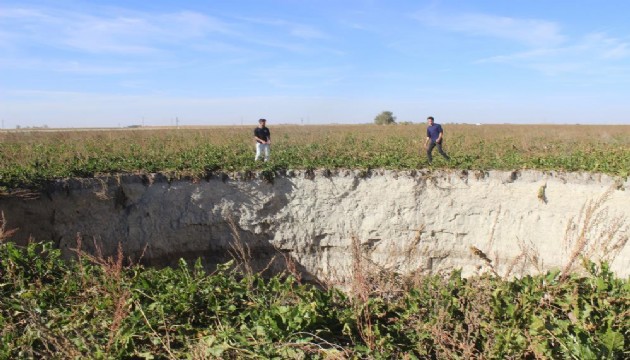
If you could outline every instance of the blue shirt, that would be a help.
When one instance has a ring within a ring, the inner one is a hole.
[[[435,123],[432,125],[427,127],[427,137],[428,137],[434,142],[438,140],[439,134],[443,132],[443,130],[440,124],[435,124]]]

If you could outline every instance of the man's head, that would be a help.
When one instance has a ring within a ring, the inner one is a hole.
[[[434,123],[434,118],[432,116],[428,116],[430,117],[427,117],[427,121],[429,125],[433,125]]]
[[[266,125],[266,119],[259,119],[259,124],[262,128],[263,127]]]

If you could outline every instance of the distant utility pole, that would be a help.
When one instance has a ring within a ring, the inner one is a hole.
[[[176,128],[179,129],[179,120],[177,116],[176,118],[176,122],[175,120],[176,124]]]

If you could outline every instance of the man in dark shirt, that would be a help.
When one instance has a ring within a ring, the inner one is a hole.
[[[447,154],[443,151],[442,147],[443,135],[443,130],[440,124],[434,123],[434,119],[431,115],[427,119],[428,123],[426,140],[424,145],[426,150],[427,155],[429,164],[433,163],[432,162],[432,154],[433,148],[437,146],[439,152],[446,160],[450,160]]]
[[[269,128],[266,127],[266,119],[259,119],[259,125],[254,131],[254,138],[256,142],[256,149],[255,162],[264,155],[264,161],[269,161],[270,147],[271,141]]]

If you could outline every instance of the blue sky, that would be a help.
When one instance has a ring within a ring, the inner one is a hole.
[[[33,126],[66,127],[111,127],[135,125],[173,125],[176,118],[181,125],[254,124],[260,116],[269,119],[269,126],[281,123],[369,123],[383,110],[392,111],[399,121],[423,122],[432,114],[438,123],[581,123],[630,124],[630,1],[530,0],[462,1],[337,0],[95,1],[52,0],[34,1],[3,0],[0,6],[0,117],[5,128]]]

